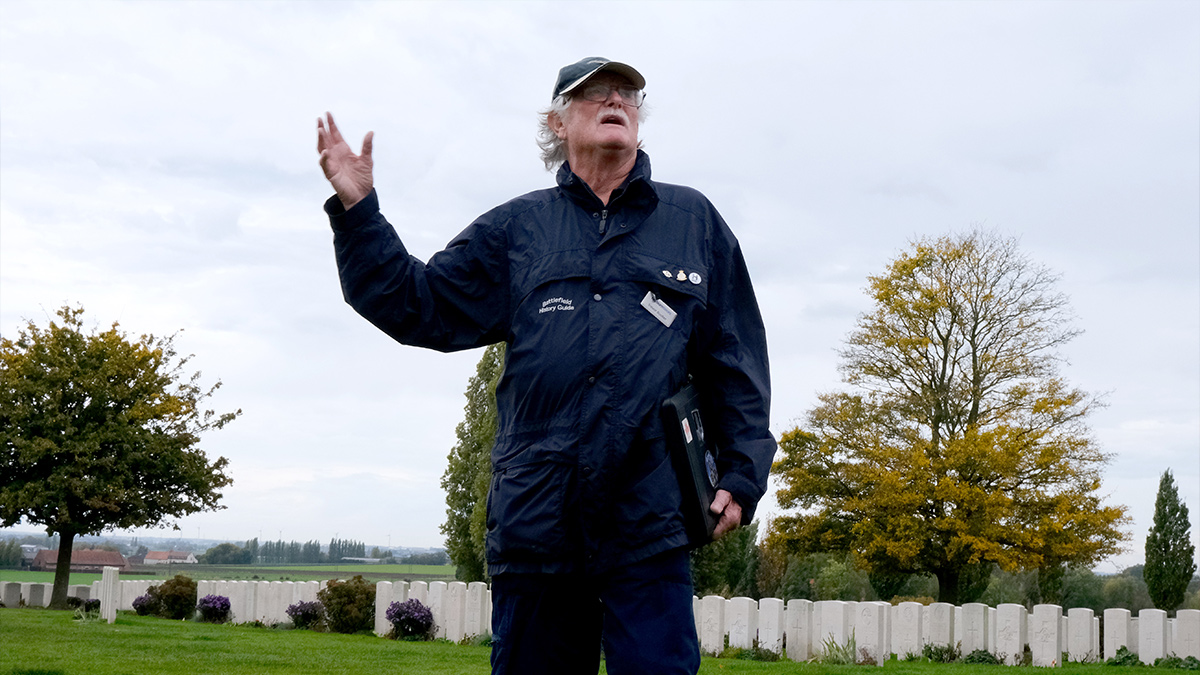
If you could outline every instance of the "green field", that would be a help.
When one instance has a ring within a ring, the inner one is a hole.
[[[249,566],[179,565],[141,567],[132,572],[122,572],[121,579],[168,578],[176,574],[183,574],[195,580],[253,580],[284,581],[317,581],[361,575],[369,581],[453,581],[456,567],[452,565],[309,565],[287,566]],[[52,583],[54,573],[4,569],[0,569],[0,581],[35,582]],[[70,584],[89,584],[100,579],[101,574],[88,574],[72,573],[70,577]]]
[[[113,625],[98,621],[77,622],[71,612],[36,609],[0,609],[0,673],[15,675],[129,675],[147,673],[167,675],[223,675],[227,673],[377,675],[385,671],[408,675],[471,674],[485,675],[490,671],[488,647],[454,645],[446,642],[414,643],[392,641],[365,634],[347,635],[174,621],[121,612]],[[842,675],[878,673],[885,675],[1003,675],[1011,669],[1001,666],[926,663],[889,661],[882,668],[785,662],[771,663],[705,658],[699,671],[707,675],[768,672],[773,675]],[[1066,675],[1125,675],[1172,672],[1139,668],[1068,664],[1059,671]],[[1017,668],[1017,673],[1031,673],[1030,668]]]

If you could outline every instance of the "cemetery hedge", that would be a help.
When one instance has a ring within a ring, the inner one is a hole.
[[[132,672],[152,672],[167,675],[198,675],[249,672],[281,675],[334,672],[350,675],[370,675],[399,670],[409,675],[488,674],[490,650],[486,647],[455,645],[444,641],[414,642],[383,640],[367,633],[347,635],[306,631],[172,621],[120,612],[113,626],[100,621],[77,622],[72,612],[48,610],[0,610],[0,644],[21,646],[0,650],[0,672],[16,675],[89,673],[96,675],[120,675]],[[877,672],[867,666],[832,666],[782,661],[773,663],[704,657],[700,671],[706,675],[748,673],[830,675]],[[881,669],[885,675],[1000,675],[1002,667],[985,665],[937,664],[891,660]],[[1146,675],[1146,668],[1067,663],[1061,670],[1066,675]]]

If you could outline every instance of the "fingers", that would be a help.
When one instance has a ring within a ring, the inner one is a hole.
[[[721,518],[714,529],[713,538],[717,539],[740,526],[742,517],[742,508],[727,490],[718,490],[711,507],[712,512],[720,514]]]
[[[362,158],[369,161],[371,158],[373,147],[373,131],[370,131],[365,135],[362,146],[361,153]]]

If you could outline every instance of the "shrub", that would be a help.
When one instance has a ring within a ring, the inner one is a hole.
[[[962,659],[963,663],[970,664],[995,665],[1000,665],[1001,661],[996,656],[984,649],[977,649],[967,655]]]
[[[347,581],[330,580],[324,589],[318,592],[318,596],[325,609],[325,619],[330,630],[340,633],[354,633],[371,627],[373,622],[375,586],[364,580],[360,574]]]
[[[1154,665],[1155,668],[1166,668],[1192,670],[1200,670],[1200,661],[1193,656],[1183,658],[1173,655],[1166,657],[1161,657],[1155,660]]]
[[[392,602],[386,613],[386,618],[394,626],[394,636],[398,639],[407,639],[426,640],[431,639],[434,632],[434,623],[431,610],[416,599],[410,599],[403,602]]]
[[[822,646],[823,652],[819,660],[820,663],[827,665],[855,665],[857,656],[857,647],[855,638],[852,634],[848,641],[844,644],[840,644],[835,640],[833,636],[829,636],[824,642]]]
[[[213,623],[224,623],[230,620],[231,606],[230,599],[224,596],[209,594],[200,599],[195,608],[199,611],[201,621]]]
[[[179,620],[189,618],[194,614],[197,603],[197,583],[184,575],[176,575],[158,586],[150,588],[150,594],[156,596],[160,603],[158,615],[170,619]]]
[[[1121,646],[1117,651],[1115,655],[1105,661],[1105,665],[1114,666],[1141,666],[1143,665],[1138,655],[1125,646]]]
[[[295,628],[299,629],[312,628],[317,628],[321,624],[324,614],[324,608],[320,602],[312,601],[302,601],[291,605],[286,609],[286,613],[291,619]]]
[[[922,651],[923,656],[930,661],[936,663],[952,663],[957,661],[961,658],[961,653],[958,644],[950,645],[924,644]]]
[[[139,616],[156,615],[159,613],[160,605],[157,595],[148,592],[134,599],[132,603],[133,608]]]

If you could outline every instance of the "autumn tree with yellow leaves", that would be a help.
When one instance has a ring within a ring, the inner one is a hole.
[[[1016,241],[980,231],[919,241],[897,257],[882,275],[868,278],[873,308],[859,319],[842,352],[841,373],[850,390],[823,394],[800,426],[780,437],[782,456],[773,469],[784,485],[778,494],[780,505],[796,511],[775,519],[767,540],[796,553],[835,550],[852,551],[883,598],[913,573],[935,575],[941,602],[970,602],[985,590],[993,563],[1005,570],[1039,569],[1046,599],[1053,599],[1056,579],[1068,564],[1089,565],[1120,550],[1126,507],[1106,505],[1100,492],[1100,472],[1109,459],[1091,437],[1085,419],[1099,405],[1096,398],[1067,384],[1059,375],[1060,348],[1076,336],[1066,297],[1054,289],[1058,277],[1021,254]]]

